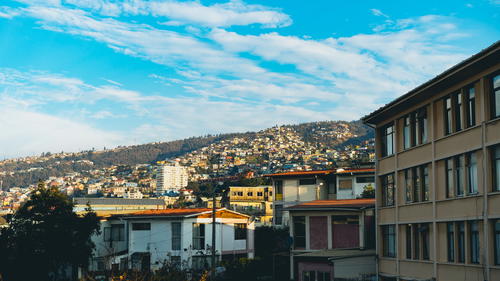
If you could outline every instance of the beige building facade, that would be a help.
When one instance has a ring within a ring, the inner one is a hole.
[[[471,281],[500,280],[500,41],[447,70],[443,73],[367,116],[362,120],[376,129],[376,202],[378,273],[380,280],[466,280]]]
[[[229,189],[229,201],[230,209],[236,211],[254,216],[259,224],[272,224],[273,211],[272,207],[273,203],[273,190],[272,186],[257,186],[253,187],[243,186],[231,186]]]

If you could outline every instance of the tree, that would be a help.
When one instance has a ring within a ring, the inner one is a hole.
[[[95,233],[99,232],[99,220],[94,212],[89,209],[82,217],[73,212],[73,203],[67,196],[55,189],[47,189],[40,185],[31,195],[30,198],[14,215],[9,226],[0,232],[0,274],[4,281],[17,280],[66,280],[71,279],[77,267],[87,267],[94,245],[90,238]]]
[[[367,184],[369,185],[364,186],[363,191],[361,194],[361,198],[375,198],[375,190],[372,184]]]

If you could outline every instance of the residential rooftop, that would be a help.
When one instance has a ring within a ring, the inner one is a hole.
[[[316,200],[299,204],[286,208],[291,211],[296,210],[321,209],[325,209],[348,208],[356,209],[369,208],[375,208],[375,198],[364,198],[362,199],[353,199],[331,200]]]

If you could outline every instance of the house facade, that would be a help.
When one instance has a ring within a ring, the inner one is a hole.
[[[272,207],[273,201],[273,190],[272,186],[257,186],[253,187],[241,186],[231,186],[229,189],[229,201],[230,209],[236,211],[250,215],[255,217],[258,224],[272,224],[273,211]]]
[[[378,273],[381,280],[454,280],[487,281],[500,280],[500,41],[454,66],[427,82],[365,117],[363,121],[376,129],[376,196]]]
[[[344,200],[317,200],[292,206],[288,208],[290,215],[290,235],[293,241],[291,250],[290,259],[291,268],[290,273],[292,280],[303,281],[357,280],[372,280],[376,275],[375,242],[375,224],[374,213],[375,199],[348,199]]]
[[[364,187],[371,184],[374,185],[373,178],[375,169],[371,168],[356,169],[351,168],[337,169],[314,171],[303,171],[279,173],[266,175],[272,179],[274,196],[273,203],[273,226],[289,226],[290,222],[289,213],[286,208],[302,203],[318,200],[352,199],[360,197]]]
[[[163,210],[151,210],[128,214],[110,216],[101,220],[101,234],[93,237],[93,241],[96,245],[94,257],[90,266],[90,271],[101,271],[113,269],[120,270],[130,269],[141,270],[155,270],[159,268],[166,262],[172,262],[188,268],[201,269],[209,267],[212,244],[212,209],[167,209]],[[249,216],[225,209],[217,209],[216,214],[216,251],[217,261],[242,257],[252,258],[254,253],[254,223],[250,221]]]

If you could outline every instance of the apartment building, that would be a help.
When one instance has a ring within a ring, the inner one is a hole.
[[[274,195],[273,204],[273,225],[278,226],[288,226],[290,221],[289,212],[287,208],[298,204],[315,200],[355,199],[361,197],[365,186],[374,185],[374,176],[375,169],[371,168],[347,168],[343,169],[337,169],[310,171],[302,171],[278,173],[267,175],[272,178]]]
[[[363,121],[376,129],[376,199],[378,273],[381,280],[426,280],[453,281],[457,280],[486,281],[500,280],[500,41],[456,65],[365,117]]]
[[[272,186],[229,186],[229,204],[231,209],[243,213],[254,216],[256,220],[259,224],[270,224],[272,220],[273,214],[272,203],[273,205],[273,191]]]
[[[210,263],[212,244],[212,210],[207,208],[189,209],[176,209],[149,210],[127,214],[122,214],[102,217],[101,224],[101,233],[91,237],[96,246],[89,270],[99,272],[112,269],[117,270],[125,270],[129,269],[150,271],[159,269],[166,262],[174,262],[185,268],[200,270],[206,269]],[[217,260],[230,260],[243,257],[248,258],[253,258],[254,252],[254,225],[249,216],[225,209],[217,209],[216,214],[216,250]]]
[[[168,163],[160,163],[157,172],[157,181],[156,190],[157,194],[165,194],[169,192],[174,192],[178,193],[180,189],[187,187],[189,178],[188,172],[188,168],[180,165],[178,162]]]

